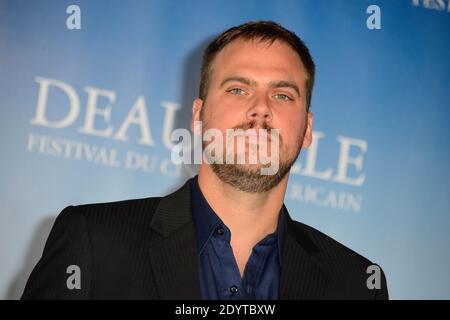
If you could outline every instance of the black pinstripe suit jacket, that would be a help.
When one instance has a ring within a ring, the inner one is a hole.
[[[29,277],[22,299],[200,299],[200,293],[195,229],[191,212],[190,184],[188,180],[180,189],[163,198],[147,198],[108,203],[66,207],[58,216],[46,243],[42,257]],[[327,236],[304,224],[294,221],[288,216],[285,226],[285,240],[283,244],[279,294],[281,299],[388,299],[385,276],[381,270],[381,289],[367,289],[367,280],[370,275],[366,271],[371,262]],[[79,266],[81,289],[68,289],[67,280],[71,274],[66,271],[69,265]]]

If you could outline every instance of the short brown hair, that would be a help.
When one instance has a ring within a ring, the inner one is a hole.
[[[243,39],[247,40],[258,39],[261,41],[266,41],[271,44],[276,40],[282,41],[292,47],[298,54],[307,72],[306,89],[306,95],[307,111],[309,111],[315,75],[315,65],[307,47],[304,43],[295,33],[288,30],[273,21],[250,21],[239,26],[233,27],[227,30],[221,34],[210,43],[204,51],[201,72],[201,78],[199,92],[199,98],[205,101],[208,91],[210,82],[211,66],[214,59],[219,52],[228,44],[237,39]]]

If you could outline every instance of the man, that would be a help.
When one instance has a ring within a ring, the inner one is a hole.
[[[315,71],[314,63],[306,46],[296,35],[275,23],[262,21],[248,23],[229,29],[213,41],[204,52],[199,98],[193,102],[192,130],[196,130],[194,124],[201,120],[203,131],[214,128],[225,134],[227,129],[241,129],[246,133],[258,129],[278,132],[279,140],[248,140],[246,146],[265,143],[279,151],[277,171],[273,174],[261,174],[261,169],[268,166],[262,162],[234,164],[217,161],[202,162],[198,175],[187,182],[177,191],[163,198],[152,198],[66,207],[58,217],[46,244],[42,258],[33,270],[22,298],[117,299],[127,298],[146,299],[388,299],[385,276],[379,267],[379,283],[371,287],[367,270],[371,262],[311,227],[292,220],[283,204],[290,170],[302,149],[311,145],[313,116],[309,111]],[[234,148],[230,151],[234,159],[237,154]]]

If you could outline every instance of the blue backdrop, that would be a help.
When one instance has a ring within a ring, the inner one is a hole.
[[[311,110],[314,115],[314,145],[303,152],[292,171],[285,203],[294,218],[322,231],[382,266],[386,274],[391,298],[450,298],[450,171],[448,167],[450,156],[450,41],[450,1],[395,0],[391,1],[340,0],[206,1],[0,1],[0,298],[18,298],[33,267],[39,258],[46,238],[57,214],[68,205],[164,195],[178,187],[195,172],[195,167],[175,166],[170,159],[170,133],[177,128],[189,128],[191,104],[197,93],[201,52],[207,42],[225,29],[249,20],[271,19],[296,32],[309,46],[317,66],[317,77]],[[65,11],[71,5],[79,5],[80,29],[67,28],[74,11]],[[371,5],[377,5],[380,12],[366,10]]]

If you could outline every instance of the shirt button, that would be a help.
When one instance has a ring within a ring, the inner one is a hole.
[[[235,285],[234,285],[230,287],[230,292],[234,294],[236,294],[238,291],[238,287]]]
[[[218,227],[217,230],[217,234],[219,235],[223,235],[224,233],[224,231],[222,227]]]

